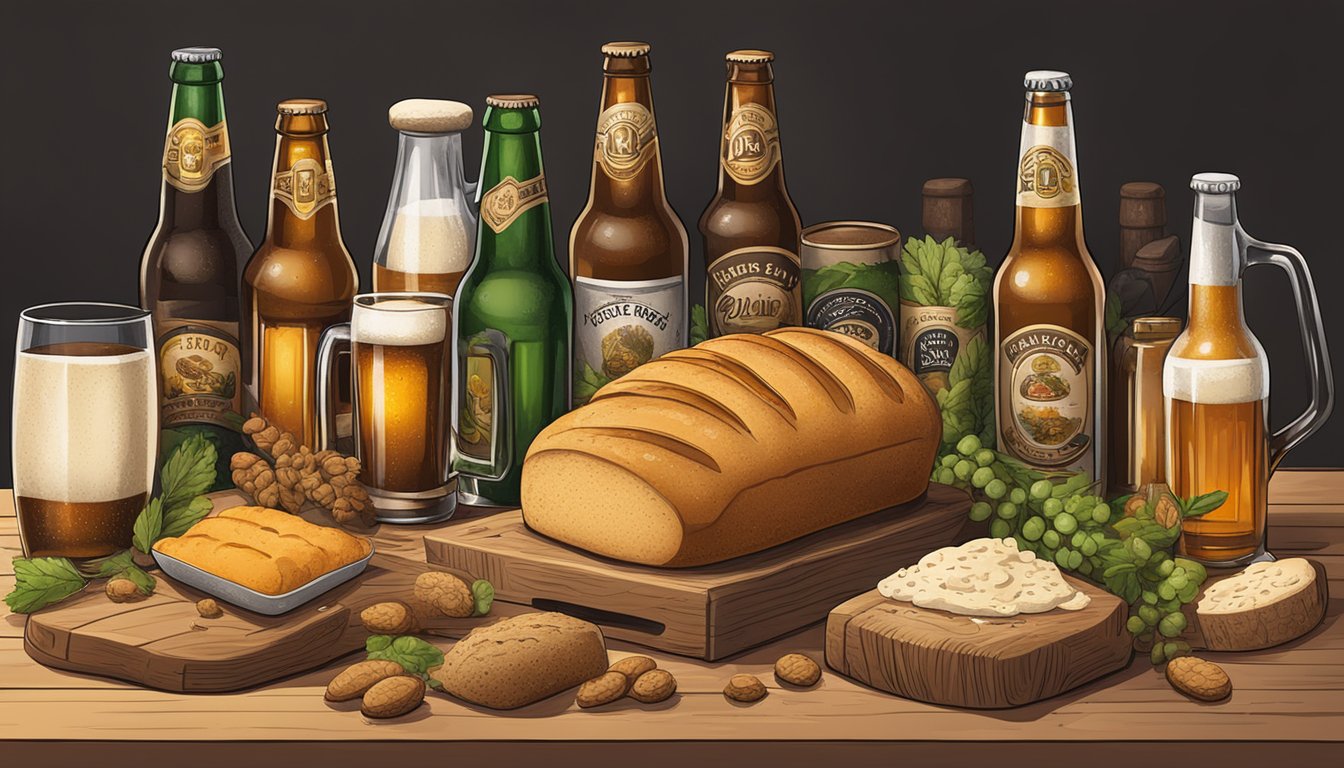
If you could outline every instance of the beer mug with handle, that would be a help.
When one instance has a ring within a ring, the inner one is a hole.
[[[1271,558],[1265,547],[1269,477],[1287,452],[1319,428],[1329,416],[1333,403],[1333,380],[1322,321],[1310,272],[1302,255],[1290,246],[1262,242],[1248,235],[1238,222],[1234,196],[1241,183],[1235,175],[1203,172],[1191,179],[1196,198],[1190,262],[1189,322],[1165,360],[1163,384],[1167,424],[1167,477],[1173,491],[1184,498],[1220,490],[1229,493],[1222,507],[1184,522],[1181,546],[1184,555],[1212,565],[1237,566]],[[1269,366],[1265,351],[1246,325],[1242,310],[1242,276],[1247,267],[1272,263],[1286,272],[1293,290],[1312,396],[1305,411],[1278,431],[1268,432]]]
[[[450,296],[434,293],[373,293],[355,297],[351,321],[328,328],[318,343],[318,450],[331,448],[335,438],[333,399],[329,381],[338,346],[350,346],[353,384],[355,456],[361,461],[360,480],[367,490],[380,522],[421,523],[445,519],[456,509],[456,495],[449,482],[449,423],[451,395]]]

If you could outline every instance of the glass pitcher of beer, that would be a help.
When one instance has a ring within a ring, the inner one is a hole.
[[[1287,452],[1326,422],[1333,405],[1333,383],[1323,325],[1311,276],[1303,256],[1292,247],[1256,241],[1238,223],[1234,194],[1241,184],[1235,175],[1202,172],[1190,182],[1196,196],[1190,260],[1189,322],[1173,345],[1164,365],[1163,380],[1168,442],[1167,477],[1172,490],[1183,498],[1223,489],[1229,496],[1221,508],[1184,522],[1181,546],[1185,555],[1209,564],[1235,566],[1272,558],[1265,548],[1268,478]],[[1269,366],[1265,352],[1244,321],[1240,280],[1246,267],[1271,263],[1286,271],[1294,293],[1311,389],[1311,400],[1306,410],[1280,430],[1268,433]]]

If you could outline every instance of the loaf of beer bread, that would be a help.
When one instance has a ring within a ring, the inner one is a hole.
[[[916,499],[924,493],[941,434],[941,418],[936,405],[917,378],[901,364],[847,336],[804,328],[784,328],[761,335],[729,335],[664,355],[600,389],[590,403],[556,420],[536,437],[526,456],[522,478],[522,507],[526,524],[539,533],[594,553],[634,563],[671,567],[704,565],[767,549],[819,530]]]
[[[263,594],[276,595],[287,593],[326,573],[362,559],[370,551],[367,541],[336,529],[313,524],[282,511],[260,507],[234,507],[197,523],[181,536],[161,539],[152,547],[157,551]]]

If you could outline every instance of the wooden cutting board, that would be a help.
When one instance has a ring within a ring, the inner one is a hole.
[[[136,603],[113,603],[102,593],[102,581],[93,583],[85,592],[28,617],[24,637],[25,650],[33,659],[49,667],[112,677],[168,691],[185,692],[225,692],[254,687],[321,666],[362,648],[368,635],[360,623],[359,612],[370,604],[409,595],[416,576],[430,567],[424,561],[422,536],[442,526],[381,526],[373,533],[376,555],[362,575],[279,617],[262,616],[222,602],[224,617],[206,620],[197,613],[195,602],[209,595],[175,582],[156,570],[156,593]],[[475,627],[511,614],[513,606],[500,605],[485,619],[435,619],[428,631],[459,638]],[[234,491],[214,494],[215,512],[248,502]],[[316,511],[308,516],[313,523],[330,520]]]
[[[1009,708],[1049,698],[1127,666],[1133,641],[1125,627],[1127,608],[1120,599],[1091,584],[1066,576],[1066,580],[1092,597],[1090,605],[1079,611],[1054,610],[1044,613],[1001,618],[968,617],[883,598],[875,589],[841,604],[830,613],[827,623],[825,656],[827,664],[840,673],[881,690],[928,703],[975,708]]]
[[[599,624],[607,636],[682,655],[717,660],[822,620],[836,603],[868,589],[903,563],[913,562],[928,551],[955,543],[971,502],[964,492],[934,483],[924,499],[825,530],[769,550],[711,566],[682,569],[662,569],[628,564],[588,554],[538,535],[526,527],[518,510],[426,536],[426,553],[430,564],[488,579],[494,587],[497,601],[528,609],[557,610]]]

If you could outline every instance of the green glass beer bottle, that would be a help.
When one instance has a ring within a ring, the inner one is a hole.
[[[239,222],[234,199],[230,145],[223,102],[221,53],[218,48],[186,48],[173,51],[170,72],[173,88],[163,155],[159,221],[143,253],[140,276],[140,305],[152,313],[161,383],[161,452],[164,459],[191,434],[203,433],[217,448],[216,489],[231,487],[229,461],[234,452],[242,450],[243,388],[239,333],[239,264],[253,249]]]
[[[469,505],[518,506],[522,461],[532,440],[547,425],[566,411],[569,399],[570,333],[573,311],[569,285],[554,256],[551,218],[540,147],[538,99],[531,95],[495,95],[488,98],[484,119],[485,141],[478,196],[480,215],[475,257],[458,288],[453,305],[457,342],[454,370],[456,394],[453,418],[460,500]]]

